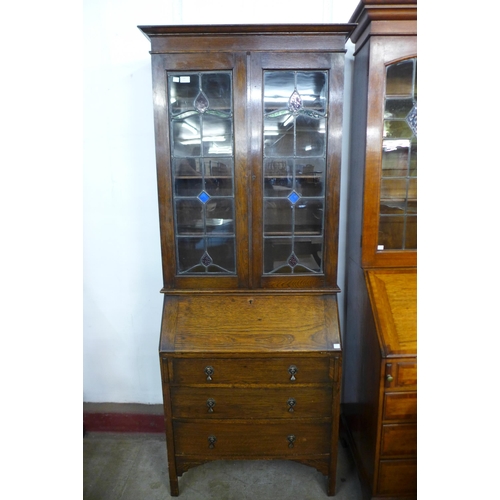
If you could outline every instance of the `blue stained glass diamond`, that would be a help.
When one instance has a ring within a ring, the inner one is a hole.
[[[198,199],[203,203],[206,203],[210,198],[210,196],[204,191],[203,191],[198,195]]]
[[[294,204],[300,199],[300,195],[294,191],[292,191],[288,197],[289,201],[293,204]]]

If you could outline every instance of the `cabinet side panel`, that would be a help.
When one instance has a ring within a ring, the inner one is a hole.
[[[381,353],[372,312],[371,310],[362,270],[350,260],[349,272],[350,280],[344,349],[343,399],[342,406],[343,419],[348,429],[354,454],[362,476],[369,484],[373,484],[378,425],[380,380]]]
[[[347,245],[346,258],[360,264],[361,256],[361,240],[363,217],[363,200],[365,173],[365,158],[367,111],[367,93],[369,62],[369,53],[370,47],[368,41],[356,56],[353,74],[353,80],[351,118],[351,137],[348,194],[347,237]]]
[[[330,462],[328,476],[328,495],[335,495],[336,487],[336,478],[338,449],[338,443],[340,416],[341,383],[342,375],[342,358],[340,353],[331,359],[331,363],[333,370],[333,379],[334,381],[332,389],[332,410],[331,408],[332,422],[330,456]]]
[[[169,248],[174,248],[175,242],[173,231],[173,218],[171,194],[172,190],[170,171],[170,146],[168,130],[168,103],[166,97],[167,82],[166,81],[165,60],[164,56],[152,54],[153,107],[154,115],[155,141],[156,161],[158,192],[159,218],[162,259],[163,282],[165,287],[170,287],[174,280],[175,272],[174,259],[165,258],[169,253]]]
[[[178,481],[179,472],[177,470],[175,458],[175,446],[172,419],[171,399],[169,382],[171,369],[170,359],[160,354],[160,362],[162,381],[163,402],[164,410],[165,428],[168,468],[168,472],[170,481],[171,495],[173,496],[177,496],[179,492]]]
[[[363,305],[360,291],[364,286],[363,272],[360,267],[361,249],[361,234],[363,210],[363,197],[366,135],[366,119],[369,43],[356,56],[354,65],[353,80],[356,84],[353,89],[351,117],[351,143],[348,190],[347,238],[346,259],[345,297],[345,330],[343,334],[344,351],[343,404],[353,403],[358,399],[359,385],[358,363],[360,336],[360,325],[361,317],[358,310],[366,308],[368,304]]]

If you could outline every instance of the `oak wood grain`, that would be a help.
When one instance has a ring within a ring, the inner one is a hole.
[[[213,294],[209,295],[194,295],[166,296],[163,319],[164,326],[161,342],[161,350],[179,353],[233,353],[272,352],[275,357],[281,352],[294,352],[323,353],[341,348],[336,297],[332,295],[323,296],[319,295],[260,295]]]
[[[254,384],[263,385],[279,385],[292,388],[300,384],[313,385],[330,384],[332,381],[329,375],[329,359],[325,357],[306,357],[299,355],[285,358],[274,355],[264,357],[260,355],[252,358],[234,356],[221,358],[213,358],[209,356],[195,358],[191,356],[180,358],[176,356],[173,360],[173,366],[170,383],[178,385],[203,385],[209,387],[216,385],[250,385]],[[213,368],[212,380],[208,381],[205,372],[207,365]],[[295,381],[291,380],[290,366],[296,366]]]
[[[324,417],[330,413],[330,407],[332,403],[332,392],[330,386],[320,387],[293,387],[280,388],[264,386],[242,390],[236,390],[232,387],[182,387],[173,386],[171,391],[173,418],[204,418],[208,419],[227,418],[257,418],[266,415],[268,419],[279,418],[291,420],[302,418]],[[209,398],[214,406],[212,407],[207,404]],[[292,399],[294,403],[288,403]]]
[[[381,345],[386,356],[408,354],[415,356],[417,348],[417,273],[416,268],[410,269],[382,269],[370,270],[366,272],[367,285],[377,328],[381,339]]]
[[[328,454],[330,446],[330,430],[331,424],[327,422],[305,421],[297,421],[293,422],[280,420],[252,421],[243,422],[239,421],[212,421],[174,420],[175,445],[179,455],[201,455],[216,456],[220,458],[229,458],[233,455],[244,455],[248,457],[263,456],[278,456],[293,457],[303,455],[315,455]],[[210,449],[208,439],[211,435],[217,437],[213,447]],[[293,446],[290,446],[288,436],[294,436]]]

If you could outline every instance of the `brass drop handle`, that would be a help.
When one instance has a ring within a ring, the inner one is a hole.
[[[215,400],[213,398],[209,398],[206,403],[206,404],[208,408],[208,413],[213,413],[215,404],[216,404]]]
[[[296,380],[295,375],[298,371],[298,369],[295,365],[291,365],[288,369],[289,374],[291,375],[290,380],[290,381],[294,381]]]
[[[213,449],[217,440],[216,436],[212,435],[211,435],[208,437],[209,449]]]
[[[386,381],[389,383],[391,383],[394,379],[392,375],[388,374],[386,377]]]
[[[206,366],[204,372],[206,374],[207,378],[206,380],[208,381],[212,381],[212,376],[214,373],[214,368],[211,366]]]
[[[289,448],[293,448],[294,447],[294,443],[296,439],[295,435],[290,435],[286,437],[288,438],[287,439],[289,444],[288,445]]]
[[[288,407],[288,411],[291,413],[294,412],[294,408],[296,404],[296,400],[293,398],[289,398],[287,402],[289,409]]]

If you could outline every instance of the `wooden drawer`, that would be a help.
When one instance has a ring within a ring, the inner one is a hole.
[[[272,420],[266,421],[261,420],[248,422],[222,421],[182,421],[176,420],[174,424],[174,435],[176,455],[222,457],[239,456],[243,457],[268,456],[285,457],[299,455],[314,455],[329,454],[331,445],[330,438],[331,422],[299,422]],[[209,438],[215,437],[212,448]]]
[[[417,416],[417,392],[395,392],[393,393],[386,393],[384,397],[384,401],[383,420],[416,420]]]
[[[403,459],[401,460],[381,460],[379,466],[377,494],[382,495],[393,495],[395,496],[416,493],[417,489],[417,459]]]
[[[191,384],[195,385],[202,384],[317,384],[331,383],[330,368],[330,359],[326,357],[317,357],[305,358],[298,356],[286,358],[261,358],[257,359],[237,358],[226,359],[216,358],[211,359],[199,358],[174,358],[172,364],[171,383],[182,385]],[[294,381],[289,371],[290,367],[296,367],[297,370]],[[207,366],[212,368],[211,381],[206,373]]]
[[[417,450],[417,425],[400,423],[401,424],[386,424],[382,426],[382,432],[380,454],[385,457],[392,456],[408,455],[409,456],[416,456]]]
[[[287,388],[245,388],[241,389],[220,387],[191,387],[171,386],[172,412],[174,418],[298,418],[327,417],[331,414],[332,402],[332,390],[330,386],[305,388],[298,386]]]
[[[385,385],[386,389],[392,389],[417,390],[417,362],[413,360],[409,361],[399,361],[390,363],[386,363],[386,383]],[[387,380],[387,376],[391,375],[392,379]]]

